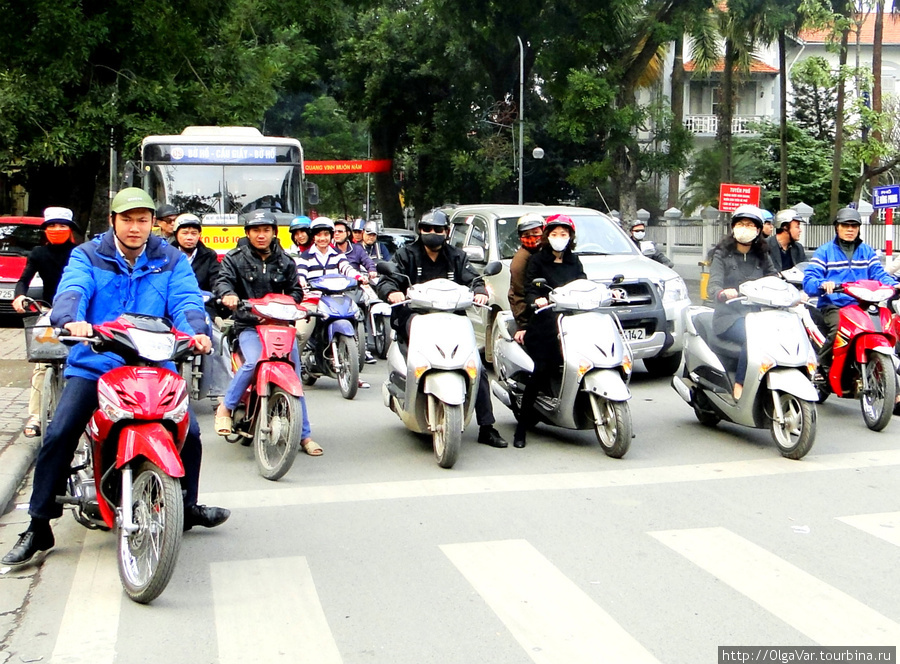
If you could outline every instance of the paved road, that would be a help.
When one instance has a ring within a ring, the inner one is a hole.
[[[591,435],[540,428],[524,450],[498,450],[475,444],[472,425],[455,469],[438,469],[427,442],[409,433],[380,402],[381,365],[365,369],[374,386],[349,403],[340,399],[335,382],[322,379],[309,393],[314,435],[326,450],[323,458],[300,457],[289,475],[277,484],[258,478],[248,448],[226,444],[213,435],[212,410],[200,407],[205,449],[201,500],[233,508],[233,518],[220,529],[186,534],[175,574],[166,592],[149,608],[125,600],[118,581],[112,536],[81,529],[67,515],[57,526],[58,547],[39,570],[0,577],[0,662],[175,662],[460,663],[715,662],[717,645],[851,645],[900,643],[900,597],[895,566],[900,542],[898,421],[880,435],[866,430],[855,402],[829,402],[820,408],[818,440],[809,457],[798,462],[781,459],[767,433],[723,425],[713,430],[702,428],[666,382],[637,375],[632,387],[636,438],[625,460],[605,458]],[[0,549],[7,550],[27,517],[19,509],[0,520]],[[498,427],[511,438],[513,418],[497,405]]]

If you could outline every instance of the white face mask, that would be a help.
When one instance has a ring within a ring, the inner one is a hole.
[[[646,231],[642,230],[640,231],[634,231],[633,233],[633,237],[638,240],[642,240],[645,236],[646,235]]]
[[[737,227],[733,229],[733,234],[736,241],[741,244],[750,244],[756,238],[759,233],[758,229],[754,228]]]
[[[569,237],[551,237],[548,238],[551,248],[555,251],[560,252],[564,251],[569,244]]]

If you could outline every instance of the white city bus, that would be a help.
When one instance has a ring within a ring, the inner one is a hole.
[[[141,185],[159,205],[170,203],[180,212],[189,212],[198,215],[203,223],[202,241],[222,255],[235,246],[238,239],[244,236],[243,223],[247,214],[262,209],[273,212],[277,216],[282,247],[290,247],[287,227],[295,216],[308,213],[308,205],[317,203],[317,186],[304,180],[303,150],[299,141],[292,138],[264,136],[256,128],[191,126],[178,135],[149,136],[142,140],[139,164],[126,167],[126,184],[131,181],[135,169],[140,168]]]

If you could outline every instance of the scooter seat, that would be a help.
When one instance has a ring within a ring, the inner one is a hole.
[[[735,342],[721,338],[713,332],[712,327],[714,312],[703,312],[693,316],[693,321],[699,335],[707,344],[716,355],[722,358],[737,359],[740,355],[742,349],[741,345]]]

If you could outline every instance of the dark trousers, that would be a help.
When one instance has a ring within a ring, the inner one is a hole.
[[[824,328],[823,331],[827,332],[825,342],[818,354],[818,361],[823,373],[830,367],[832,363],[834,342],[837,335],[840,313],[840,308],[833,305],[828,305],[819,309],[822,315]]]
[[[482,366],[480,377],[475,398],[475,411],[476,421],[479,426],[492,426],[495,422],[487,370]],[[398,334],[398,341],[408,346],[412,318],[418,314],[410,311],[408,306],[393,307],[391,324]]]
[[[79,439],[98,404],[97,381],[79,377],[72,377],[67,380],[52,420],[47,428],[36,461],[32,494],[29,513],[34,518],[47,520],[60,517],[64,508],[56,502],[56,497],[65,495],[67,481]],[[191,409],[189,427],[185,443],[181,451],[181,456],[186,475],[181,480],[185,505],[189,507],[197,503],[202,452],[198,420]]]

